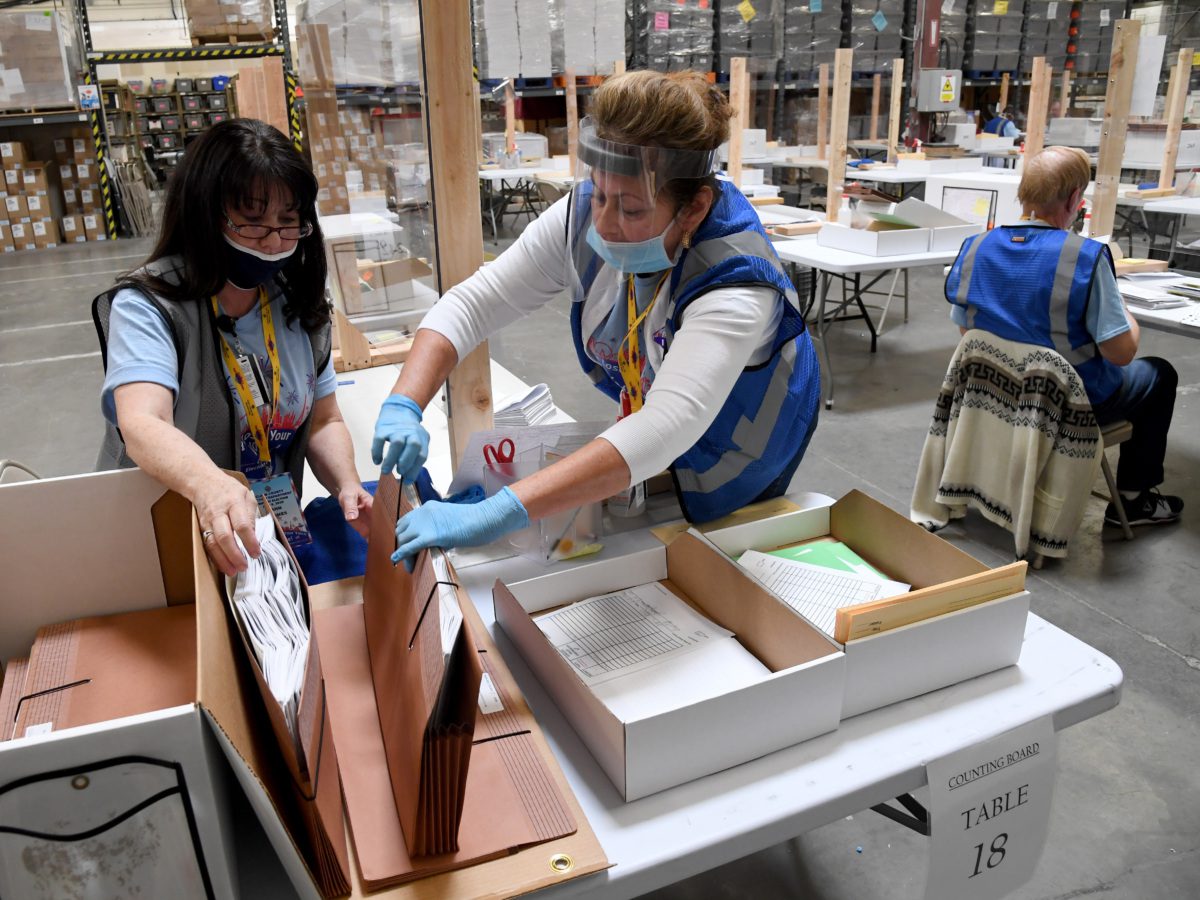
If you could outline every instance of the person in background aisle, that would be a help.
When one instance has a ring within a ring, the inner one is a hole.
[[[235,540],[235,533],[252,556],[259,555],[253,527],[257,511],[256,494],[221,469],[240,471],[269,501],[286,528],[297,519],[305,459],[342,508],[346,521],[366,536],[372,497],[362,487],[354,464],[351,438],[338,409],[331,358],[330,316],[324,296],[326,264],[315,206],[317,182],[307,162],[279,130],[257,120],[234,118],[213,127],[190,146],[169,183],[158,241],[147,262],[92,303],[106,369],[100,404],[108,425],[97,468],[138,466],[194,504],[209,555],[226,575],[245,569],[247,563]]]
[[[997,109],[995,115],[982,127],[985,133],[993,134],[1003,137],[1015,137],[1019,136],[1019,130],[1012,120],[1013,114],[1013,108],[1009,107],[1001,111]]]
[[[572,340],[583,371],[614,403],[618,421],[595,440],[571,455],[477,504],[427,503],[399,521],[397,559],[409,560],[423,548],[485,544],[538,518],[611,497],[669,467],[683,511],[691,521],[711,521],[748,503],[784,494],[816,426],[820,388],[818,364],[792,288],[751,205],[734,185],[716,179],[717,149],[728,137],[731,111],[725,96],[698,73],[638,71],[607,80],[593,96],[593,115],[581,124],[575,188],[530,225],[510,249],[445,295],[424,318],[398,381],[378,417],[373,450],[374,461],[412,481],[429,451],[421,421],[423,410],[460,359],[489,335],[568,292]]]
[[[1132,438],[1122,444],[1116,482],[1130,525],[1176,522],[1184,505],[1180,497],[1159,494],[1178,378],[1170,362],[1156,357],[1136,358],[1140,331],[1136,320],[1128,313],[1116,282],[1113,262],[1107,246],[1065,230],[1073,221],[1092,174],[1087,154],[1077,148],[1056,146],[1044,150],[1027,162],[1017,193],[1024,212],[1022,225],[1003,226],[965,241],[944,285],[952,319],[963,333],[975,327],[1006,339],[1053,348],[1073,365],[1082,378],[1099,425],[1127,419],[1133,426]],[[1119,525],[1116,509],[1110,502],[1104,521]]]

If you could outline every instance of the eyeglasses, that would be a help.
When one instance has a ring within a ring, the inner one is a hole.
[[[226,224],[231,231],[239,236],[255,240],[263,239],[274,233],[278,233],[282,240],[298,240],[312,234],[314,229],[312,223],[305,223],[295,226],[272,227],[258,224],[248,224],[238,225],[232,222],[226,214]]]

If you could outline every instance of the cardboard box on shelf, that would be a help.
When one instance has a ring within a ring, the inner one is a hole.
[[[103,217],[101,215],[92,213],[86,213],[82,215],[84,231],[88,241],[101,241],[107,239],[107,234]]]
[[[80,206],[85,210],[98,210],[100,206],[100,193],[98,189],[92,188],[80,188],[78,191],[78,201]]]
[[[63,234],[65,242],[69,243],[74,242],[86,242],[88,238],[83,228],[81,215],[75,213],[63,216],[61,221]]]
[[[11,141],[9,142],[0,142],[0,160],[6,168],[10,167],[14,164],[23,163],[28,159],[27,152],[24,144],[18,141]]]
[[[789,610],[732,561],[694,534],[682,534],[666,545],[509,584],[497,582],[493,592],[496,620],[627,802],[758,757],[834,729],[841,714],[846,658],[832,640]],[[683,705],[668,703],[635,719],[622,719],[603,703],[536,625],[534,615],[572,602],[654,582],[662,582],[704,616],[728,631],[770,671],[755,682]]]
[[[20,169],[10,168],[6,168],[4,172],[5,188],[5,192],[9,194],[21,192],[22,187],[22,173]]]
[[[25,196],[28,213],[31,219],[37,219],[47,217],[51,212],[51,207],[48,196],[44,194],[34,194]]]
[[[74,188],[63,187],[63,198],[64,208],[69,211],[74,211],[82,207],[79,201],[78,191]]]
[[[69,184],[74,184],[76,177],[76,169],[74,163],[60,163],[58,168],[60,180],[64,187]]]
[[[29,217],[30,213],[27,198],[21,194],[8,194],[5,199],[5,206],[8,218],[12,223]]]
[[[888,578],[911,584],[913,590],[869,615],[854,617],[851,632],[837,635],[847,657],[843,719],[1016,663],[1020,654],[1030,600],[1024,584],[1026,564],[1023,560],[993,569],[863,493],[854,490],[844,497],[752,522],[707,532],[703,537],[733,559],[748,550],[768,551],[814,541],[839,540]]]
[[[94,165],[90,163],[79,163],[75,165],[76,179],[80,184],[98,183],[98,174]]]
[[[32,230],[28,221],[14,221],[10,219],[10,230],[15,249],[20,250],[29,250],[36,249],[36,245],[33,240]]]
[[[0,252],[11,252],[15,251],[15,246],[10,226],[6,218],[0,221]]]
[[[57,246],[59,242],[58,228],[53,218],[45,217],[31,221],[31,229],[35,245],[38,249],[42,249]]]
[[[29,162],[22,172],[23,191],[28,195],[37,194],[48,194],[50,189],[49,178],[49,163],[39,162]]]

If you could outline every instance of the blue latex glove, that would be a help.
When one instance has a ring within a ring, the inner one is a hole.
[[[410,397],[394,393],[384,401],[377,419],[372,447],[372,458],[374,463],[381,466],[382,474],[394,470],[405,483],[414,483],[429,453],[429,435],[422,425],[422,410]],[[386,456],[383,451],[386,443],[387,449]]]
[[[489,543],[505,534],[526,527],[529,523],[528,513],[517,497],[507,486],[493,496],[480,502],[459,504],[435,501],[424,504],[402,517],[396,525],[397,547],[391,558],[394,565],[402,561],[411,573],[417,553],[430,547],[448,548],[463,546],[477,546]]]

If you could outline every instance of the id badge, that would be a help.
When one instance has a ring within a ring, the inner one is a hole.
[[[247,374],[247,385],[256,408],[262,408],[266,403],[264,388],[265,381],[257,359],[253,354],[248,355],[244,354],[236,357],[242,372]]]
[[[258,502],[261,513],[265,515],[269,509],[279,521],[289,544],[294,547],[312,542],[291,477],[287,472],[272,477],[261,479],[251,482],[251,488]]]

